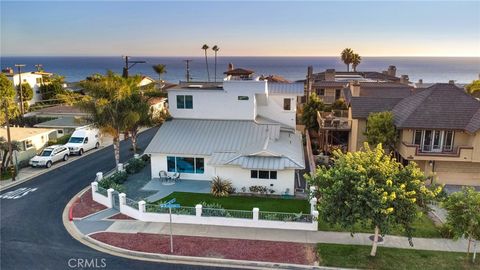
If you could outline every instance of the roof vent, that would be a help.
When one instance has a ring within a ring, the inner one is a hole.
[[[188,88],[201,88],[204,86],[200,85],[188,85]]]
[[[449,84],[454,85],[455,84],[455,80],[449,80]]]

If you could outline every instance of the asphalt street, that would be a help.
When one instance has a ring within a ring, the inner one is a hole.
[[[7,192],[23,188],[32,190],[24,196],[17,198],[0,198],[0,205],[1,216],[0,225],[0,269],[4,270],[17,269],[196,269],[221,269],[219,268],[179,264],[155,263],[117,257],[94,250],[82,244],[70,236],[64,227],[62,221],[62,212],[70,199],[93,181],[97,171],[107,172],[115,166],[112,146],[110,146],[46,173],[26,182],[1,192],[0,197]],[[144,149],[157,130],[155,127],[142,133],[139,138],[139,146]],[[125,161],[133,155],[130,149],[130,140],[121,142],[121,160]],[[81,260],[96,261],[95,265],[80,264]]]

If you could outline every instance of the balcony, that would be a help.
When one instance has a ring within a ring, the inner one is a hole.
[[[324,130],[328,130],[349,131],[351,128],[351,120],[348,119],[348,111],[340,110],[333,110],[335,111],[327,112],[322,112],[318,111],[317,114],[317,120],[319,124],[319,128]]]
[[[401,142],[398,152],[405,158],[411,160],[433,160],[456,161],[472,161],[473,151],[473,147],[469,146],[455,146],[452,150],[448,151],[443,150],[439,151],[428,151],[428,149],[422,148],[418,145]]]

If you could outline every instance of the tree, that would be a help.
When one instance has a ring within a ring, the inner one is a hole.
[[[471,186],[467,188],[463,188],[462,191],[452,193],[446,200],[443,205],[447,212],[447,220],[445,225],[449,228],[453,235],[454,239],[465,237],[469,239],[468,253],[470,249],[470,242],[475,238],[475,243],[474,254],[472,260],[474,263],[476,254],[476,241],[480,240],[480,193],[475,191]]]
[[[86,94],[81,100],[76,101],[76,105],[88,112],[93,123],[104,132],[111,135],[113,138],[114,153],[116,164],[120,163],[120,134],[127,129],[133,120],[132,112],[128,108],[126,100],[133,94],[139,91],[138,83],[142,80],[140,76],[136,76],[124,78],[119,75],[112,72],[108,71],[106,75],[94,75],[91,79],[80,82]]]
[[[214,80],[216,83],[217,77],[217,54],[220,49],[217,45],[214,45],[212,49],[214,51],[215,55],[215,71],[214,75],[215,74]]]
[[[352,57],[351,61],[353,70],[354,72],[358,71],[356,69],[359,64],[360,64],[362,59],[360,55],[355,53],[352,56]]]
[[[350,64],[352,63],[352,59],[353,55],[354,54],[352,49],[348,48],[345,48],[341,53],[341,58],[343,62],[347,65],[347,72],[349,72]]]
[[[152,117],[152,113],[148,101],[145,96],[140,93],[134,93],[126,99],[123,107],[128,111],[125,121],[126,121],[126,128],[129,133],[131,137],[132,147],[134,154],[137,150],[137,141],[138,133],[141,127],[152,126],[153,124]]]
[[[0,137],[0,150],[2,153],[2,157],[0,171],[2,173],[7,172],[9,165],[14,161],[10,160],[10,155],[8,154],[9,148],[8,142],[4,137]],[[12,151],[19,151],[21,146],[20,142],[16,141],[12,141],[11,143],[12,147]]]
[[[317,112],[323,110],[324,106],[323,102],[320,99],[315,93],[312,93],[307,101],[303,107],[303,111],[301,117],[303,123],[306,127],[308,129],[318,129]]]
[[[363,151],[343,153],[338,150],[334,151],[334,164],[331,168],[318,167],[313,176],[305,175],[311,185],[318,187],[316,196],[319,200],[318,206],[319,216],[329,224],[337,224],[355,234],[357,224],[369,225],[374,232],[374,239],[370,255],[375,257],[379,234],[385,235],[395,226],[402,226],[412,246],[412,223],[423,213],[419,210],[436,197],[441,191],[441,187],[437,187],[433,190],[425,186],[425,176],[413,161],[408,166],[403,166],[389,155],[385,153],[380,144],[372,149],[366,143]]]
[[[9,118],[13,118],[17,117],[20,113],[18,108],[15,103],[16,92],[14,87],[12,81],[7,78],[4,74],[0,73],[0,95],[1,99],[0,108],[1,108],[0,113],[0,125],[4,125],[6,121],[5,106],[7,107]]]
[[[380,144],[384,145],[388,151],[392,151],[395,147],[398,140],[398,134],[394,124],[394,117],[392,112],[387,111],[385,112],[372,113],[368,116],[367,121],[366,130],[364,134],[367,138],[367,142],[371,145],[375,145]]]
[[[208,82],[210,82],[209,68],[208,65],[207,51],[209,48],[210,47],[206,44],[205,43],[202,47],[202,51],[203,49],[205,54],[205,59],[207,74]]]
[[[161,86],[161,90],[163,89],[163,85],[162,76],[163,74],[167,73],[166,66],[167,65],[162,64],[152,65],[153,70],[159,75],[159,82]]]
[[[28,109],[29,104],[28,101],[32,100],[33,96],[33,90],[29,83],[22,83],[22,90],[21,94],[22,94],[23,105],[25,109],[26,112]],[[18,85],[17,88],[17,93],[20,94],[20,85]]]
[[[55,75],[51,77],[44,77],[44,82],[39,88],[43,100],[49,100],[56,99],[58,95],[61,95],[66,93],[63,86],[64,82],[64,77],[56,75]]]
[[[465,87],[468,93],[477,97],[480,97],[480,80],[475,80],[470,84],[469,84]]]

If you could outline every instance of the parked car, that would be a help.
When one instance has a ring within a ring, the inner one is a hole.
[[[45,166],[46,168],[50,168],[54,162],[61,161],[61,160],[66,161],[68,160],[70,153],[68,147],[61,145],[54,145],[47,147],[38,155],[37,155],[31,159],[30,158],[29,164],[30,166],[35,167]]]
[[[68,147],[71,154],[76,154],[81,155],[85,152],[95,148],[99,148],[100,145],[99,140],[99,133],[97,129],[79,129],[74,132],[65,146]]]

